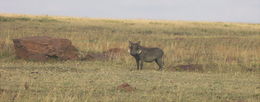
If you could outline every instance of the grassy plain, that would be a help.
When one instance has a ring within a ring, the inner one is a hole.
[[[120,102],[156,102],[160,101],[193,102],[209,101],[252,102],[260,101],[260,24],[231,23],[217,22],[197,22],[146,20],[125,20],[63,17],[22,15],[6,14],[0,14],[0,101],[4,102],[8,101],[19,102],[107,102],[113,101]],[[70,39],[75,46],[79,49],[82,56],[88,52],[101,52],[114,47],[125,49],[126,53],[117,59],[106,61],[63,61],[33,62],[21,60],[15,58],[12,38],[28,37],[26,36],[50,36]],[[141,44],[148,47],[161,47],[165,52],[165,71],[156,71],[157,67],[155,63],[144,63],[144,70],[140,71],[135,70],[135,62],[133,58],[127,54],[128,40],[135,41],[141,41]],[[116,89],[117,86],[126,82],[137,89],[132,92],[125,92]],[[197,71],[184,71],[178,70],[178,66],[195,66],[199,67]]]

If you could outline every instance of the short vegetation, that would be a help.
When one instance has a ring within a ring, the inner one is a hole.
[[[124,20],[106,19],[80,18],[45,16],[0,14],[0,101],[3,102],[100,102],[203,102],[215,101],[234,102],[256,102],[260,100],[260,24],[231,23],[217,22],[196,22],[176,21],[142,20]],[[55,61],[55,60],[44,62],[27,61],[20,59],[16,59],[12,39],[29,36],[49,36],[69,39],[79,49],[81,56],[95,52],[102,52],[112,48],[121,48],[126,52],[116,59],[108,60],[83,61],[79,60],[73,61]],[[164,61],[165,65],[163,71],[157,71],[158,67],[155,63],[144,63],[145,67],[141,70],[136,70],[135,60],[127,52],[129,41],[141,41],[141,45],[148,47],[158,47],[164,50]],[[136,89],[130,92],[117,90],[117,86],[123,83],[127,83]]]

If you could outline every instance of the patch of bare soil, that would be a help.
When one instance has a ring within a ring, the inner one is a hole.
[[[124,83],[122,84],[118,86],[117,85],[117,90],[128,92],[132,92],[136,90],[137,89],[131,86],[127,83]]]
[[[169,69],[169,70],[174,71],[194,71],[203,72],[203,65],[199,64],[187,64],[185,65],[170,66]]]

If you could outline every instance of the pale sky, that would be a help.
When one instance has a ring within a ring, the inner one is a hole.
[[[41,15],[68,16],[85,17],[98,18],[131,19],[145,19],[168,20],[173,20],[196,21],[203,21],[226,22],[233,22],[256,23],[260,23],[260,0],[0,0],[0,13],[9,13],[28,14]]]

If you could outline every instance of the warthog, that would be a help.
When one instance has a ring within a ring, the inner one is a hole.
[[[135,58],[137,66],[137,70],[142,70],[143,66],[143,62],[151,62],[155,61],[158,65],[159,66],[159,70],[162,70],[163,66],[163,62],[162,58],[164,54],[165,53],[161,50],[163,49],[157,48],[147,48],[140,45],[140,41],[139,41],[136,43],[129,41],[129,48],[128,52]],[[139,67],[140,65],[140,69]]]

